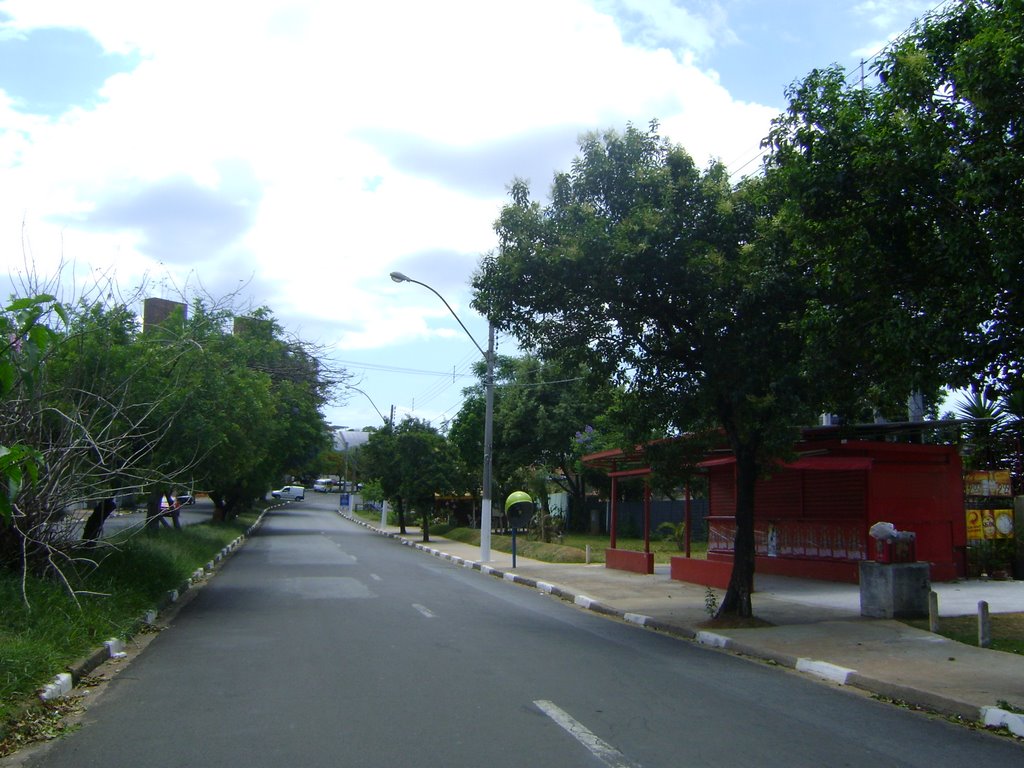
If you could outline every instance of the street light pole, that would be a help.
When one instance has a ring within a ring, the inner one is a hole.
[[[492,458],[493,436],[494,378],[494,326],[488,322],[488,349],[486,357],[485,404],[483,481],[481,513],[480,544],[480,559],[484,562],[490,561],[492,506]]]
[[[348,384],[343,385],[348,389],[353,390],[361,394],[367,399],[384,422],[385,427],[389,426],[393,427],[393,418],[390,420],[383,415],[372,399],[366,392],[359,388]],[[380,528],[383,530],[387,522],[387,501],[383,500],[381,506]],[[348,444],[342,436],[343,443],[345,441],[346,479],[346,483],[348,480]]]
[[[486,360],[485,400],[484,449],[480,535],[480,562],[490,562],[492,506],[492,455],[493,431],[494,369],[494,327],[488,322],[488,348],[485,352],[443,296],[430,286],[396,271],[389,274],[395,283],[410,282],[422,286],[436,295],[444,304]]]
[[[378,414],[386,426],[390,423],[388,418],[383,415],[370,396],[363,390],[355,386],[348,384],[342,384],[347,389],[352,390],[364,396],[369,401],[371,405]]]

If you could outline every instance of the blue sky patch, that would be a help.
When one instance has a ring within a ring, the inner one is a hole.
[[[138,65],[140,59],[137,54],[125,55],[105,52],[100,44],[84,31],[64,28],[45,28],[14,36],[0,36],[0,86],[14,101],[15,108],[23,112],[56,117],[73,107],[93,107],[100,101],[99,90],[107,79],[114,74],[130,71]]]

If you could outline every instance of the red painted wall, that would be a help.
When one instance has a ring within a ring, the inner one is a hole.
[[[873,556],[873,542],[867,531],[874,522],[885,521],[917,534],[917,559],[931,563],[932,580],[950,580],[964,574],[963,548],[966,542],[961,461],[954,447],[855,441],[831,441],[797,445],[798,452],[813,450],[814,457],[795,462],[800,469],[782,467],[757,484],[755,500],[755,542],[758,571],[856,582],[856,562]],[[735,508],[734,463],[709,462],[709,559],[731,559]],[[824,468],[833,465],[843,469]]]

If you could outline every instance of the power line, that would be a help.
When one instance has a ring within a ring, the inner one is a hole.
[[[854,68],[844,67],[845,73],[844,78],[847,83],[858,80],[863,82],[863,68],[875,61],[894,45],[908,35],[917,25],[921,19],[935,15],[939,9],[954,2],[954,0],[941,0],[928,11],[920,16],[914,18],[912,22],[898,35],[884,45],[866,59],[862,59]],[[736,169],[729,172],[731,180],[746,168],[763,157],[767,150],[759,146],[757,153],[752,156]],[[731,164],[727,164],[725,168],[731,168]]]
[[[394,373],[443,377],[450,377],[454,375],[451,371],[434,371],[376,364],[355,361],[337,360],[337,363],[359,370],[369,370]],[[456,373],[455,376],[461,378],[468,378],[473,377],[473,374],[465,373]]]

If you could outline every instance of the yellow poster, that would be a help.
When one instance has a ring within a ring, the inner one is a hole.
[[[1012,538],[1014,534],[1013,509],[971,509],[966,511],[966,536],[968,540],[991,540]]]
[[[1014,535],[1014,518],[1012,509],[997,509],[992,511],[995,533],[995,538],[1012,538]]]
[[[973,509],[968,509],[966,512],[966,538],[969,540],[979,541],[985,539],[982,524],[982,514],[983,510]]]
[[[1009,470],[993,470],[991,471],[973,471],[966,474],[964,492],[966,496],[991,497],[1012,497],[1011,482],[1011,475]]]

